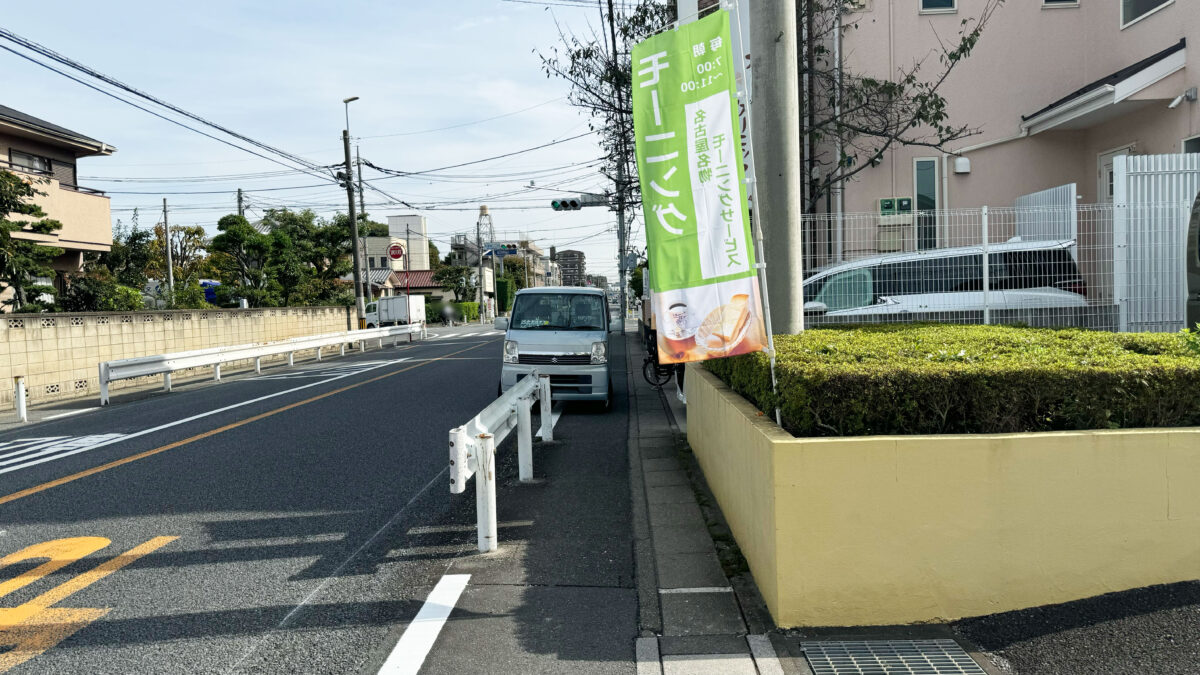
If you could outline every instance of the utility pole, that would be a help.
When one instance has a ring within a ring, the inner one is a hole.
[[[408,320],[410,324],[414,321],[411,315],[410,282],[410,273],[411,269],[410,262],[412,253],[411,246],[411,227],[406,223],[406,240],[404,260],[405,264],[406,302],[406,312],[409,316]]]
[[[353,278],[355,289],[356,306],[358,314],[359,328],[362,328],[365,315],[364,293],[362,276],[360,268],[359,231],[355,206],[354,191],[353,166],[351,162],[349,132],[346,128],[343,132],[343,139],[346,173],[346,186],[353,253]]]
[[[244,208],[243,191],[241,188],[237,188],[237,205],[238,215],[244,217]]]
[[[754,99],[750,108],[750,122],[758,183],[754,217],[764,238],[760,262],[765,263],[767,283],[771,291],[771,324],[774,332],[797,333],[803,329],[802,269],[803,257],[801,181],[799,105],[795,0],[757,0],[743,9],[750,12],[750,50],[753,62],[750,74]]]
[[[493,301],[495,304],[495,309],[498,309],[498,288],[496,284],[497,279],[496,272],[495,234],[494,225],[487,205],[481,205],[479,218],[481,231],[484,218],[487,218],[489,239],[493,247],[490,253],[490,259],[493,282]]]
[[[625,334],[625,318],[627,314],[626,272],[625,188],[625,174],[627,151],[624,129],[624,121],[621,122],[616,183],[617,214],[618,224],[618,264],[620,283],[621,335]],[[607,0],[608,8],[610,35],[612,51],[613,92],[619,106],[623,109],[623,89],[619,87],[617,75],[619,68],[618,60],[619,54],[615,28],[614,5],[613,0]]]
[[[483,315],[482,308],[484,304],[484,288],[483,265],[483,257],[482,234],[481,232],[482,224],[481,220],[477,220],[477,242],[478,264],[478,304],[481,309],[480,313],[480,324],[484,323],[482,319]]]
[[[164,235],[166,247],[167,283],[169,303],[174,305],[173,280],[173,268],[172,247],[168,219],[168,210],[167,199],[163,197],[163,217]]]
[[[362,166],[361,158],[358,145],[355,145],[355,153],[358,176],[358,187],[360,212],[365,218],[366,212],[365,207],[363,183]]]

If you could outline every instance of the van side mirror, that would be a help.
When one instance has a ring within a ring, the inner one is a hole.
[[[509,323],[509,318],[507,317],[499,316],[494,319],[494,328],[498,330],[507,330]]]
[[[809,301],[803,305],[803,311],[807,314],[823,314],[827,312],[828,308],[826,304],[818,301]]]

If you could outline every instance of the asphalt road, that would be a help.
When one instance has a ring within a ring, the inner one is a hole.
[[[0,433],[0,670],[24,673],[371,672],[381,661],[443,573],[473,550],[473,499],[451,498],[446,485],[447,433],[495,399],[501,334],[478,327],[434,331],[433,340],[199,385]],[[597,561],[593,576],[622,593],[631,586],[632,565],[619,550],[613,562]],[[630,615],[629,596],[602,589],[575,592],[577,601],[616,602]],[[580,420],[586,433],[604,437],[620,424],[620,416],[597,416]],[[598,466],[624,480],[622,460]],[[626,654],[609,650],[604,656],[619,660]]]

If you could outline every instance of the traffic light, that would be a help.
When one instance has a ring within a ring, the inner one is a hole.
[[[568,199],[554,200],[551,203],[552,208],[556,211],[566,211],[581,210],[581,204],[579,198],[566,198]]]

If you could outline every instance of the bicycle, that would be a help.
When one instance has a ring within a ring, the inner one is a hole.
[[[675,366],[669,365],[663,365],[658,362],[657,353],[657,349],[652,349],[648,353],[644,360],[643,364],[642,373],[645,380],[654,388],[660,389],[673,379]]]

